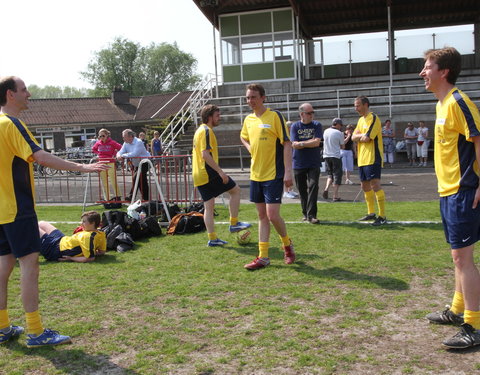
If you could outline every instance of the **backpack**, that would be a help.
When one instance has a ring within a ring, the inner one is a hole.
[[[190,213],[179,214],[175,215],[172,219],[167,230],[167,234],[172,235],[177,234],[196,233],[202,231],[206,229],[203,217],[203,214],[196,212],[188,212]]]
[[[146,236],[158,236],[162,234],[160,225],[159,224],[156,218],[152,216],[149,216],[139,220],[139,223],[142,230]]]

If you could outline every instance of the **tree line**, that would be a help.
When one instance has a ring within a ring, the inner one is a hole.
[[[196,73],[197,61],[191,54],[181,51],[176,43],[163,43],[144,46],[124,38],[116,37],[107,48],[94,52],[93,57],[88,64],[86,71],[80,73],[84,80],[92,85],[93,89],[53,86],[40,87],[34,84],[29,86],[29,90],[33,98],[60,98],[109,96],[114,87],[120,87],[128,92],[133,96],[140,96],[171,92],[185,91],[191,88],[200,81],[200,76]]]

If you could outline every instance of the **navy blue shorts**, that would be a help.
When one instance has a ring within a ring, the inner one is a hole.
[[[228,176],[228,183],[224,184],[220,176],[218,175],[206,184],[197,187],[198,190],[201,196],[203,201],[207,201],[220,195],[234,188],[236,185],[235,181]]]
[[[458,193],[440,198],[440,208],[445,235],[447,243],[449,243],[452,249],[457,249],[466,247],[475,243],[479,240],[480,232],[480,203],[475,209],[471,209],[475,194],[475,189],[467,189],[469,190],[459,191]]]
[[[0,224],[0,256],[3,255],[12,254],[16,259],[39,251],[40,247],[40,241],[37,217],[29,217],[31,218],[18,219],[11,223],[4,224]]]
[[[368,165],[359,167],[359,176],[361,181],[369,181],[373,179],[380,179],[381,177],[381,165],[379,164],[370,164],[372,165]]]
[[[256,181],[250,181],[250,201],[256,203],[265,203],[270,204],[277,203],[281,203],[281,200],[283,192],[283,178],[260,182]]]
[[[65,236],[60,230],[56,229],[49,234],[44,234],[41,238],[41,242],[40,253],[44,256],[46,260],[57,261],[61,256],[60,247],[59,249],[60,240]]]

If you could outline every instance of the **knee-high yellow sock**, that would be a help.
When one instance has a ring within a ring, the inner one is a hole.
[[[269,242],[259,242],[259,257],[262,258],[268,258],[269,244]]]
[[[455,290],[454,296],[452,301],[452,305],[450,309],[453,313],[458,315],[464,313],[465,308],[463,296],[463,293],[456,291]]]
[[[11,324],[9,319],[8,310],[4,309],[6,310],[0,310],[0,330],[9,327]]]
[[[368,214],[372,214],[375,213],[375,199],[374,197],[375,195],[373,190],[371,190],[367,192],[364,192],[364,195],[367,206]]]
[[[236,225],[238,222],[238,217],[230,217],[230,225]]]
[[[25,313],[27,326],[27,333],[36,335],[40,335],[44,330],[41,320],[41,318],[38,310],[33,312],[28,313],[28,312]]]
[[[286,246],[290,245],[290,238],[287,234],[285,237],[279,236],[282,242],[283,247],[284,246]]]
[[[480,311],[476,311],[466,310],[464,312],[464,322],[469,324],[475,329],[480,329]]]
[[[208,233],[208,238],[209,240],[213,240],[217,239],[217,235],[216,232],[211,232],[213,233]]]
[[[383,217],[384,218],[386,217],[385,212],[385,194],[383,189],[379,190],[380,191],[375,192],[377,203],[379,210],[379,216]]]

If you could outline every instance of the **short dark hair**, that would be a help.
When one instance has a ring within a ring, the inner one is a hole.
[[[16,77],[14,76],[9,76],[5,77],[0,78],[0,106],[4,106],[5,105],[7,101],[6,94],[8,90],[11,90],[15,92],[17,91]]]
[[[94,211],[87,211],[89,212],[84,212],[81,217],[82,220],[85,217],[89,223],[95,224],[95,226],[97,229],[100,225],[100,215],[98,212]]]
[[[369,107],[370,103],[368,97],[364,96],[357,96],[355,99],[355,101],[359,100],[363,103],[361,104],[368,104]]]
[[[458,77],[461,71],[461,55],[455,48],[451,47],[445,47],[441,49],[433,49],[427,50],[424,54],[424,59],[425,61],[430,59],[435,62],[438,66],[438,70],[448,69],[447,81],[451,84],[455,84]]]
[[[265,91],[264,87],[260,84],[256,83],[251,83],[253,84],[248,84],[246,87],[247,90],[251,90],[259,92],[260,96],[265,96]]]
[[[216,107],[218,106],[211,104],[207,104],[209,105],[205,105],[201,110],[201,118],[203,123],[207,125],[209,117],[214,115],[215,112],[220,111],[219,107]]]

